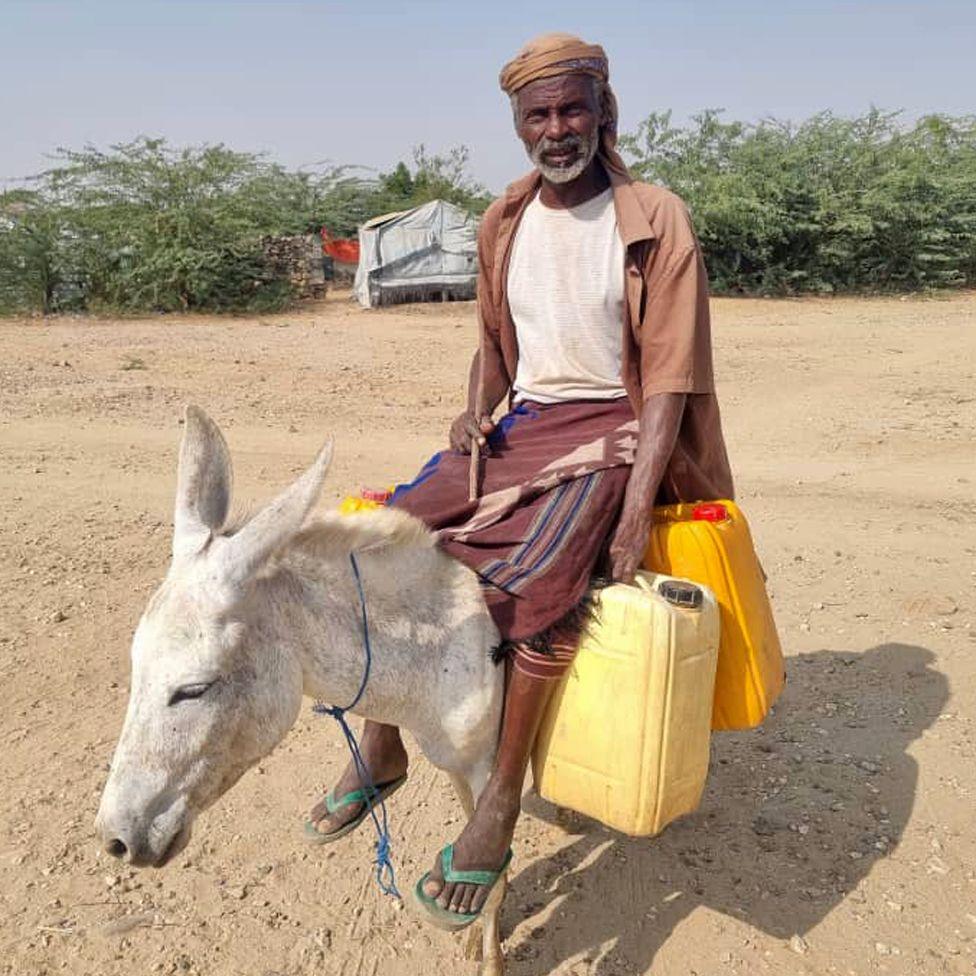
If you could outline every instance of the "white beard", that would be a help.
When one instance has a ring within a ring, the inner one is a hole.
[[[530,159],[544,178],[551,183],[562,184],[571,182],[579,177],[588,167],[596,154],[599,143],[599,132],[597,131],[589,140],[577,135],[567,137],[559,142],[543,137],[529,153]],[[571,145],[579,150],[579,158],[569,166],[553,166],[543,162],[543,156],[557,146]]]

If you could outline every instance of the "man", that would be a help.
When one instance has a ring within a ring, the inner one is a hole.
[[[479,232],[479,348],[471,367],[468,406],[450,428],[451,451],[435,455],[412,484],[399,488],[392,501],[439,531],[444,548],[476,571],[511,662],[496,766],[472,817],[452,846],[454,870],[476,872],[463,882],[444,882],[440,856],[421,887],[434,914],[455,913],[460,925],[478,914],[506,857],[517,819],[528,758],[550,692],[573,658],[587,588],[609,539],[609,573],[615,581],[631,582],[647,544],[654,502],[731,498],[733,489],[713,386],[706,274],[685,206],[667,190],[633,181],[615,150],[617,111],[603,48],[561,33],[531,41],[501,72],[501,87],[511,96],[515,128],[536,168],[489,207]],[[375,784],[392,792],[406,772],[407,757],[397,729],[367,722],[361,747]],[[365,814],[356,774],[351,765],[333,792],[348,802],[320,804],[311,812],[314,827],[326,840]],[[475,499],[469,496],[469,451],[482,451]],[[508,396],[514,408],[495,425],[492,412]]]

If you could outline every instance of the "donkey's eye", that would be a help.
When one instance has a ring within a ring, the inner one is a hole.
[[[211,680],[210,682],[196,683],[183,686],[174,691],[169,700],[168,705],[172,706],[182,701],[198,699],[202,697],[216,682]]]

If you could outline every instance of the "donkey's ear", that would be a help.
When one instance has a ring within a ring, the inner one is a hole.
[[[333,449],[331,440],[322,449],[311,466],[289,487],[251,519],[235,534],[222,542],[220,564],[223,577],[230,582],[243,583],[277,550],[298,532],[317,500],[332,457]]]
[[[185,410],[185,428],[180,450],[174,520],[173,559],[187,558],[200,552],[223,526],[228,513],[232,486],[232,470],[229,452],[225,441],[218,427],[202,409],[191,405]]]

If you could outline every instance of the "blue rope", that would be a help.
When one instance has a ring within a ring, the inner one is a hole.
[[[365,665],[361,684],[352,702],[346,706],[328,706],[317,702],[313,707],[314,713],[329,715],[337,721],[347,742],[359,779],[366,803],[377,834],[376,851],[376,882],[383,893],[402,899],[396,886],[395,874],[390,855],[390,842],[385,801],[381,798],[379,802],[379,815],[374,801],[375,789],[371,775],[361,753],[358,742],[346,718],[346,712],[354,708],[360,701],[367,686],[371,670],[372,654],[365,596],[359,568],[354,554],[350,553],[350,561],[360,600],[365,657]]]

